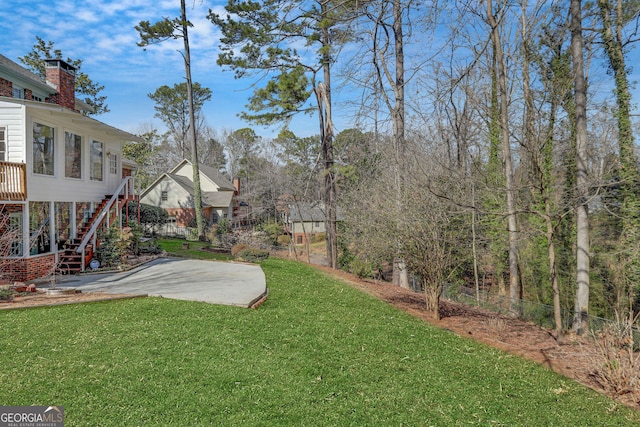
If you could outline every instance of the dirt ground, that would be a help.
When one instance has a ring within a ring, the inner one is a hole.
[[[0,303],[0,310],[5,309],[15,309],[41,306],[58,305],[77,303],[129,298],[133,297],[132,295],[122,294],[111,294],[96,292],[81,293],[54,295],[47,295],[44,289],[37,292],[28,294],[21,294],[15,297],[9,302],[4,302]]]
[[[441,301],[440,305],[442,318],[437,322],[427,310],[423,294],[393,286],[387,283],[362,280],[348,273],[321,266],[315,266],[331,275],[340,279],[349,284],[397,307],[431,324],[536,362],[602,393],[607,394],[626,405],[640,410],[640,395],[632,393],[619,394],[608,392],[599,381],[593,366],[599,363],[596,350],[590,339],[569,335],[562,345],[558,344],[551,331],[542,328],[534,324],[496,314],[483,309],[447,301]]]

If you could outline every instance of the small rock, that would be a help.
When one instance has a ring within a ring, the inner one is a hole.
[[[31,284],[26,287],[26,291],[29,292],[35,293],[37,290],[36,286],[35,284]]]

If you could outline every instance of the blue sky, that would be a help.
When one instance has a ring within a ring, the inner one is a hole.
[[[178,51],[182,49],[182,41],[167,41],[144,50],[136,45],[140,38],[134,26],[143,20],[154,22],[164,17],[179,17],[179,0],[22,0],[18,1],[0,0],[0,6],[10,2],[11,7],[0,7],[0,53],[19,63],[18,58],[31,51],[37,36],[54,43],[54,47],[62,50],[64,56],[83,60],[82,71],[88,74],[92,80],[105,86],[104,92],[111,112],[95,117],[106,123],[134,133],[140,130],[142,124],[150,124],[163,130],[161,122],[154,117],[154,103],[146,96],[164,84],[170,86],[184,81],[184,63]],[[216,64],[219,36],[216,29],[206,18],[209,8],[222,12],[227,0],[187,0],[187,16],[194,25],[190,32],[193,80],[212,90],[213,96],[203,109],[208,124],[219,131],[237,129],[250,126],[237,117],[252,92],[252,80],[235,80],[231,71],[223,71]],[[305,115],[295,119],[290,128],[299,136],[307,136],[319,133],[317,117]],[[278,129],[255,128],[257,134],[276,137]]]
[[[0,22],[0,53],[17,62],[19,57],[31,51],[37,36],[55,43],[55,47],[62,50],[64,56],[83,60],[82,70],[95,81],[105,86],[104,93],[111,112],[98,116],[97,119],[130,132],[138,133],[149,124],[163,131],[164,127],[154,116],[154,104],[147,95],[163,85],[173,85],[184,81],[184,64],[178,51],[183,48],[181,40],[167,41],[144,50],[136,45],[140,38],[133,27],[143,20],[154,22],[162,18],[179,16],[179,0],[0,0]],[[190,31],[193,80],[213,90],[212,100],[205,104],[203,110],[208,124],[219,132],[251,126],[237,117],[244,107],[256,81],[252,79],[235,80],[232,72],[223,70],[217,66],[219,32],[206,18],[209,8],[223,15],[227,0],[187,0],[187,13],[194,26]],[[612,81],[602,66],[595,61],[590,71],[590,90],[593,95],[613,100],[611,89]],[[334,124],[338,132],[352,126],[353,110],[339,104],[341,94],[335,69],[332,94],[334,102]],[[299,136],[318,135],[318,121],[316,115],[300,115],[291,123],[291,129]],[[407,47],[408,58],[425,54],[425,46],[435,47],[430,40]],[[631,81],[639,79],[638,51],[634,50],[627,58],[633,70]],[[275,137],[280,129],[274,128],[253,127],[258,134],[267,137]],[[640,94],[637,84],[633,94],[633,103],[637,104]],[[354,100],[359,99],[357,91],[350,94]],[[421,102],[430,100],[417,94]],[[349,95],[343,88],[343,99]],[[479,34],[479,39],[487,35]],[[346,67],[353,66],[347,62]]]

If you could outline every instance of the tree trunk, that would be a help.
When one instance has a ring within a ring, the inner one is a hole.
[[[331,99],[331,65],[330,48],[331,42],[328,26],[322,26],[322,56],[324,83],[323,91],[324,109],[324,119],[321,119],[322,151],[324,163],[324,191],[326,215],[326,241],[327,259],[328,265],[332,268],[337,268],[337,234],[336,189],[334,165],[332,108]],[[326,16],[328,12],[328,6],[327,2],[321,2],[322,16]]]
[[[191,150],[191,159],[193,171],[194,199],[194,205],[197,227],[198,239],[202,241],[206,241],[205,230],[205,223],[203,211],[202,196],[199,169],[199,165],[197,147],[197,137],[193,96],[190,60],[190,53],[186,12],[185,0],[181,0],[181,18],[183,31],[184,51],[184,57],[189,111]]]
[[[405,200],[404,194],[405,188],[404,182],[406,149],[405,134],[405,127],[404,52],[402,8],[402,0],[393,0],[393,14],[394,18],[393,25],[395,60],[395,79],[393,87],[395,102],[392,110],[392,114],[396,163],[395,173],[396,189],[396,204],[398,219],[404,228],[403,215]],[[400,254],[402,243],[397,241],[398,252],[393,264],[393,284],[407,289],[409,288],[408,272],[405,261]]]
[[[563,339],[563,329],[561,311],[559,284],[557,274],[555,244],[555,236],[554,229],[551,217],[551,213],[550,200],[545,196],[545,212],[546,234],[548,246],[548,257],[550,272],[550,279],[552,287],[553,296],[554,318],[556,334],[556,338],[560,343]]]
[[[493,13],[492,0],[487,0],[487,15],[491,29],[491,36],[495,51],[498,70],[498,83],[500,100],[501,136],[504,172],[505,176],[509,245],[510,300],[510,310],[514,316],[519,314],[520,286],[518,268],[517,225],[515,203],[515,194],[513,180],[513,169],[510,145],[507,88],[507,80],[504,56],[499,32],[498,23]]]
[[[588,203],[587,150],[587,143],[586,94],[587,88],[584,73],[584,63],[581,8],[581,0],[570,0],[571,24],[571,46],[575,99],[576,155],[576,216],[577,238],[576,270],[576,288],[573,330],[581,335],[587,331],[588,325],[590,253]]]
[[[434,319],[437,320],[441,319],[439,308],[440,296],[440,287],[433,287],[426,283],[425,282],[424,287],[426,310],[431,312]]]

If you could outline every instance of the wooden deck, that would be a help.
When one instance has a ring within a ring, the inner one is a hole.
[[[24,201],[27,199],[26,180],[26,164],[22,163],[15,163],[0,161],[0,202],[7,201]]]

